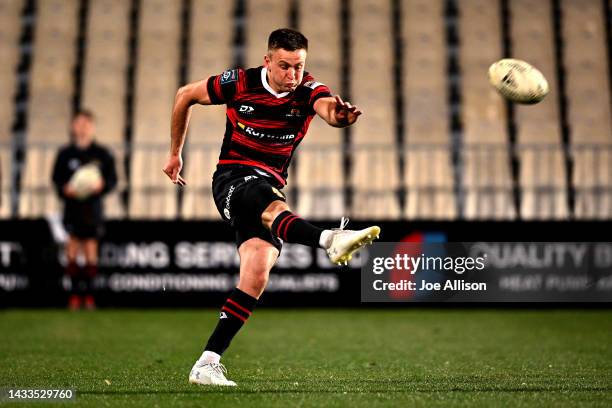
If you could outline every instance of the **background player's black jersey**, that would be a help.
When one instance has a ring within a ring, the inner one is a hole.
[[[93,141],[87,149],[80,149],[74,144],[70,144],[60,149],[54,165],[52,179],[58,195],[65,201],[64,214],[64,221],[69,222],[92,224],[101,222],[103,218],[103,210],[101,197],[113,189],[117,182],[117,178],[113,156],[108,150]],[[63,190],[65,185],[70,179],[76,170],[87,164],[94,164],[98,166],[104,180],[104,188],[100,194],[93,195],[84,200],[79,200],[72,198],[66,197]]]
[[[223,74],[210,77],[207,82],[207,88],[212,104],[227,104],[227,125],[218,166],[231,165],[245,165],[255,167],[272,175],[280,186],[286,184],[287,170],[295,150],[304,137],[311,121],[316,113],[313,108],[315,102],[318,98],[331,96],[329,88],[323,84],[316,82],[312,76],[306,72],[302,81],[294,92],[277,93],[268,85],[266,74],[267,70],[261,66],[256,68],[227,70]]]

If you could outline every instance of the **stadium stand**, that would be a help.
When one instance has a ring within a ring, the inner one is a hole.
[[[75,0],[51,0],[38,3],[35,28],[32,63],[30,74],[30,88],[25,158],[21,181],[21,193],[19,205],[19,215],[23,217],[34,217],[48,215],[58,211],[60,205],[52,188],[50,178],[53,161],[58,146],[68,141],[70,120],[72,113],[72,101],[74,89],[74,70],[76,62],[76,41],[78,34],[78,20],[79,2]]]
[[[0,155],[2,175],[0,217],[11,216],[10,200],[17,199],[17,216],[38,217],[59,209],[48,178],[56,148],[67,140],[70,117],[74,108],[90,108],[97,116],[97,138],[113,147],[119,173],[119,191],[107,200],[107,212],[110,217],[218,219],[209,188],[225,126],[224,106],[193,109],[184,173],[190,185],[180,192],[158,171],[165,161],[172,101],[180,82],[202,79],[239,64],[246,66],[260,65],[270,28],[295,24],[311,39],[307,69],[330,88],[364,109],[365,114],[349,132],[329,127],[316,117],[291,170],[290,201],[302,216],[317,219],[336,218],[347,213],[357,219],[513,219],[519,216],[525,220],[608,219],[612,217],[612,131],[610,101],[609,21],[612,4],[596,0],[353,0],[349,2],[261,0],[236,0],[229,5],[211,0],[170,1],[68,0],[0,0],[0,56],[3,62],[0,72]],[[503,50],[540,68],[551,84],[551,94],[537,106],[508,106],[485,79],[488,65],[505,55]],[[25,9],[34,9],[33,19],[23,19]],[[24,29],[33,26],[31,45]],[[184,24],[183,11],[189,11],[189,24]],[[348,18],[350,29],[345,34],[342,27]],[[127,82],[133,69],[134,84]]]
[[[51,175],[56,154],[60,144],[40,143],[29,143],[27,149],[25,160],[24,171],[21,178],[22,187],[19,204],[19,216],[26,218],[33,218],[52,215],[59,213],[60,209],[60,203],[54,190],[51,185]]]
[[[123,143],[126,128],[124,103],[127,82],[129,27],[129,16],[130,6],[129,2],[118,0],[99,0],[90,3],[88,19],[87,42],[84,69],[82,105],[96,113],[96,134],[98,139],[106,143]]]
[[[459,31],[460,35],[459,60],[461,76],[462,113],[463,135],[462,164],[462,179],[465,196],[464,215],[466,219],[504,219],[513,218],[515,214],[512,204],[512,186],[505,106],[503,101],[488,82],[486,74],[490,63],[501,58],[502,50],[500,1],[478,0],[459,1]],[[502,146],[500,148],[488,147],[488,145]]]
[[[33,59],[31,70],[29,105],[34,108],[28,110],[28,142],[40,141],[65,142],[68,135],[68,125],[72,110],[72,100],[74,88],[74,72],[76,53],[76,40],[78,33],[78,16],[79,2],[75,0],[49,0],[38,2],[34,42]]]
[[[186,151],[184,175],[189,184],[184,190],[181,208],[181,217],[188,219],[217,219],[218,215],[212,196],[211,179],[214,172],[225,130],[226,119],[224,105],[219,106],[195,107],[192,113]],[[192,0],[190,41],[189,82],[205,79],[212,75],[216,75],[233,66],[233,31],[227,28],[233,26],[232,9],[214,0]]]
[[[11,214],[11,198],[10,194],[11,188],[11,180],[12,172],[11,167],[12,163],[11,156],[11,146],[5,143],[0,143],[0,219],[8,218]]]
[[[13,102],[17,86],[17,69],[19,54],[19,39],[21,27],[20,17],[24,2],[20,0],[1,0],[0,5],[0,41],[2,45],[0,49],[0,58],[3,62],[0,66],[0,185],[0,218],[6,218],[10,216],[11,209],[10,204],[10,197],[12,174],[12,148],[11,144],[14,107]]]
[[[405,122],[404,151],[405,162],[404,171],[404,183],[406,191],[405,216],[410,219],[426,218],[431,219],[447,219],[454,218],[456,214],[456,206],[454,196],[454,183],[451,156],[451,142],[449,132],[446,51],[444,19],[444,1],[405,0],[401,2],[402,22],[402,68],[404,104],[403,118]]]
[[[178,209],[176,186],[169,182],[160,170],[168,156],[168,143],[164,144],[139,146],[132,156],[131,169],[139,169],[138,173],[132,173],[131,177],[130,217],[137,219],[171,219],[176,218]]]
[[[127,188],[127,181],[123,163],[125,155],[123,146],[126,124],[126,116],[125,103],[127,84],[130,3],[119,0],[98,0],[90,3],[87,24],[87,44],[84,64],[82,104],[96,114],[96,139],[110,147],[115,158],[118,178],[117,188],[105,200],[106,214],[108,218],[121,218],[125,216],[125,208],[121,198],[122,194]]]
[[[296,157],[295,182],[299,192],[299,198],[297,202],[297,211],[300,215],[313,219],[325,219],[341,217],[345,212],[344,203],[343,143],[342,130],[330,127],[319,118],[315,117],[311,123],[309,132]],[[340,27],[337,23],[340,18],[340,3],[322,0],[316,0],[308,3],[300,2],[298,12],[300,17],[299,26],[309,40],[309,52],[306,69],[313,72],[317,80],[329,86],[333,93],[340,93],[341,63],[341,36]]]
[[[605,16],[600,3],[571,0],[562,0],[562,33],[565,46],[564,51],[564,65],[566,77],[566,93],[572,97],[567,100],[568,119],[574,168],[572,181],[575,192],[575,218],[603,219],[612,217],[612,134],[608,69],[606,50]]]
[[[358,218],[398,218],[401,213],[397,192],[399,184],[398,152],[396,148],[393,89],[394,85],[393,68],[394,55],[393,36],[391,25],[391,1],[358,0],[350,2],[351,28],[350,99],[367,113],[360,121],[359,125],[351,130],[352,149],[351,154],[352,163],[350,183],[354,190],[352,200],[351,214]]]
[[[181,22],[181,3],[174,1],[152,0],[142,0],[140,7],[140,16],[138,36],[138,56],[136,77],[134,131],[132,143],[129,214],[133,218],[174,218],[177,214],[177,191],[175,186],[162,177],[161,168],[165,160],[167,153],[172,105],[179,81]],[[163,146],[163,153],[158,151]],[[154,156],[158,161],[151,160]]]
[[[9,142],[12,137],[11,127],[13,122],[13,116],[14,112],[13,99],[16,91],[17,69],[19,53],[19,38],[21,27],[20,18],[23,5],[23,1],[2,0],[0,3],[0,42],[2,42],[2,47],[0,47],[0,58],[3,62],[0,65],[0,143]]]
[[[285,0],[245,0],[246,4],[246,15],[245,54],[245,67],[256,67],[263,64],[263,59],[267,45],[267,39],[271,30],[277,28],[289,26],[289,12],[290,2]]]
[[[511,25],[511,38],[514,57],[528,60],[542,72],[548,80],[554,93],[536,106],[515,106],[515,121],[517,132],[516,136],[520,171],[519,182],[522,197],[521,206],[521,216],[525,219],[563,219],[568,217],[566,170],[563,151],[558,98],[560,93],[556,90],[557,76],[555,65],[555,54],[554,33],[551,2],[547,0],[535,3],[521,0],[510,3]]]

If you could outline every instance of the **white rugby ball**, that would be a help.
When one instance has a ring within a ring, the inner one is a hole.
[[[543,100],[549,91],[549,86],[547,80],[540,71],[527,62],[517,59],[503,59],[494,63],[489,67],[488,74],[490,83],[494,86],[501,95],[513,102],[524,104],[534,104]]]
[[[98,167],[92,163],[81,167],[73,174],[69,182],[70,186],[74,189],[77,199],[82,200],[89,198],[102,179],[102,175]]]

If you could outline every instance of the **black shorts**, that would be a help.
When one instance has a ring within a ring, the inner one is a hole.
[[[237,247],[250,238],[259,238],[270,243],[280,251],[282,247],[282,241],[265,228],[261,221],[261,215],[270,203],[277,200],[286,201],[285,196],[275,184],[274,179],[260,174],[250,167],[246,166],[220,166],[214,174],[212,187],[215,204],[222,218],[231,225],[236,235],[236,243]]]
[[[103,236],[104,232],[104,227],[102,222],[96,223],[87,223],[79,222],[75,220],[64,220],[64,224],[65,228],[69,235],[81,240],[90,239],[99,239]]]

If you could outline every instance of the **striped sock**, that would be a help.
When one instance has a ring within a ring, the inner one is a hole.
[[[211,351],[220,355],[228,348],[232,340],[250,316],[258,300],[237,288],[235,288],[224,304],[221,309],[219,321],[208,342],[205,348],[206,351]]]
[[[284,211],[275,218],[271,229],[272,233],[282,240],[291,243],[297,243],[316,248],[319,246],[319,239],[323,230],[311,224],[289,211]]]

